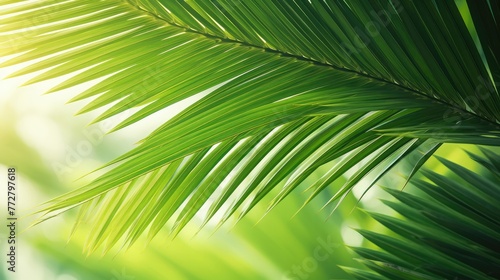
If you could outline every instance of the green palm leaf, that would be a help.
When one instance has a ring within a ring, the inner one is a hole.
[[[345,268],[359,279],[380,279],[380,275],[390,279],[497,279],[500,271],[500,250],[498,246],[500,238],[500,225],[496,214],[500,211],[498,206],[499,190],[498,180],[500,175],[497,170],[493,170],[488,167],[500,165],[500,156],[491,154],[490,150],[482,149],[487,156],[471,155],[480,168],[476,172],[442,158],[438,158],[449,170],[453,174],[445,176],[425,169],[421,171],[428,180],[412,180],[412,184],[424,193],[424,196],[418,196],[387,189],[399,202],[383,201],[403,217],[398,218],[376,213],[370,213],[373,218],[395,233],[395,237],[363,230],[359,231],[364,237],[380,247],[383,251],[364,248],[354,248],[355,252],[362,257],[362,262],[377,274],[361,270]]]
[[[376,180],[407,155],[420,153],[423,163],[442,142],[500,145],[500,97],[497,90],[498,81],[497,6],[487,1],[471,3],[470,13],[477,30],[486,23],[492,28],[478,31],[479,43],[475,42],[456,4],[450,1],[370,1],[221,1],[75,1],[7,2],[0,11],[0,55],[14,55],[0,65],[5,67],[28,61],[32,63],[13,73],[11,77],[42,71],[26,83],[35,83],[75,72],[73,76],[48,91],[53,92],[98,79],[98,83],[75,95],[71,101],[90,99],[79,113],[106,107],[95,123],[122,113],[127,117],[112,130],[121,129],[156,113],[163,113],[171,105],[183,100],[193,100],[192,105],[156,129],[135,148],[106,165],[110,169],[86,186],[55,199],[44,210],[50,216],[78,205],[96,202],[103,211],[98,216],[93,248],[107,240],[113,245],[124,233],[131,243],[150,226],[150,238],[170,220],[175,234],[205,206],[209,207],[204,224],[221,212],[223,222],[237,212],[243,215],[278,186],[279,190],[270,208],[276,205],[319,167],[334,160],[343,159],[311,188],[310,200],[360,162],[363,166],[337,191],[328,204],[345,195],[360,180],[373,174]]]

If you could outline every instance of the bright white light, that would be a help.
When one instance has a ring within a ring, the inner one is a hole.
[[[363,241],[363,237],[357,232],[352,228],[355,228],[359,226],[357,225],[353,225],[352,223],[348,224],[344,222],[342,225],[341,230],[341,234],[345,244],[349,246],[355,246],[353,247],[361,246]]]

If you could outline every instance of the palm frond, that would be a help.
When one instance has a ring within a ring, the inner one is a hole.
[[[358,181],[374,173],[376,180],[407,155],[414,153],[429,155],[443,142],[500,145],[500,98],[496,87],[498,76],[497,45],[493,35],[483,29],[478,34],[481,44],[477,47],[455,3],[448,1],[423,1],[419,4],[409,1],[305,1],[117,1],[73,1],[21,2],[17,5],[4,5],[0,12],[0,55],[18,54],[0,65],[7,66],[37,59],[33,63],[11,74],[12,77],[45,70],[26,83],[36,83],[77,71],[72,77],[54,86],[49,93],[101,78],[99,83],[75,95],[71,102],[91,98],[79,113],[109,106],[94,122],[100,121],[124,112],[135,111],[112,130],[121,129],[181,101],[205,91],[199,100],[151,133],[137,147],[106,165],[112,168],[85,187],[54,199],[45,211],[52,214],[95,200],[104,210],[94,244],[101,244],[100,233],[115,229],[132,241],[151,224],[151,237],[169,221],[174,221],[172,229],[177,232],[206,204],[210,207],[205,223],[223,210],[223,222],[238,211],[243,215],[279,185],[281,189],[270,207],[276,205],[320,166],[342,158],[336,166],[311,188],[311,199],[364,159],[366,163],[332,198],[329,203],[344,196]],[[474,23],[481,18],[488,24],[497,24],[497,6],[493,5],[485,16],[470,9]],[[121,226],[112,229],[106,221],[111,213],[118,215]],[[130,201],[120,207],[116,201]]]
[[[498,206],[500,189],[498,183],[500,172],[489,168],[500,164],[500,156],[491,154],[490,150],[482,149],[488,157],[473,154],[473,159],[480,166],[479,170],[473,171],[443,158],[438,158],[441,162],[453,175],[442,175],[426,169],[422,170],[427,180],[412,180],[412,184],[424,193],[424,196],[417,196],[388,189],[387,191],[399,201],[383,201],[403,217],[397,218],[371,212],[372,217],[392,231],[396,236],[385,235],[364,230],[359,231],[364,237],[380,247],[383,251],[364,248],[354,248],[355,252],[362,257],[362,262],[376,274],[367,274],[361,270],[345,269],[359,279],[378,279],[382,276],[391,279],[498,279],[500,271],[500,225],[497,215],[500,210]]]

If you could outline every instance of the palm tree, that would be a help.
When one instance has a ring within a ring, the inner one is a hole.
[[[120,114],[124,118],[111,131],[117,130],[156,114],[165,114],[170,106],[181,101],[191,102],[189,107],[168,120],[149,135],[136,147],[97,170],[99,176],[86,186],[54,199],[44,210],[47,218],[80,205],[82,216],[89,211],[96,211],[93,248],[103,244],[110,248],[123,236],[132,244],[147,228],[152,239],[167,222],[175,235],[206,205],[203,225],[220,213],[222,223],[238,212],[241,218],[266,196],[274,195],[269,211],[320,167],[335,162],[309,189],[308,203],[349,171],[349,179],[338,187],[325,206],[344,198],[359,181],[368,177],[367,189],[403,158],[417,158],[409,179],[444,142],[500,146],[500,98],[498,90],[500,75],[499,5],[497,1],[410,1],[384,0],[370,1],[268,0],[264,1],[214,0],[171,1],[163,0],[51,1],[6,1],[2,4],[0,24],[1,55],[12,55],[1,67],[32,61],[9,77],[42,71],[26,83],[30,84],[74,73],[71,77],[47,91],[54,92],[92,81],[93,85],[75,95],[70,101],[89,100],[79,113],[105,108],[94,123]]]

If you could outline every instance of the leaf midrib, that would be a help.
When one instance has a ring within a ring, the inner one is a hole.
[[[500,129],[500,124],[495,121],[482,116],[456,105],[457,104],[450,103],[421,91],[380,77],[372,76],[368,74],[354,70],[319,61],[299,55],[290,53],[280,50],[261,46],[235,39],[230,39],[228,38],[206,33],[167,20],[159,16],[132,3],[128,0],[123,0],[124,3],[143,13],[167,24],[171,26],[177,27],[186,31],[204,36],[204,37],[213,39],[225,43],[234,43],[253,48],[259,49],[267,52],[279,54],[281,56],[295,59],[313,64],[319,66],[326,67],[340,71],[351,73],[367,78],[375,80],[398,87],[402,89],[413,93],[428,99],[432,102],[436,102],[462,113],[482,120]]]

